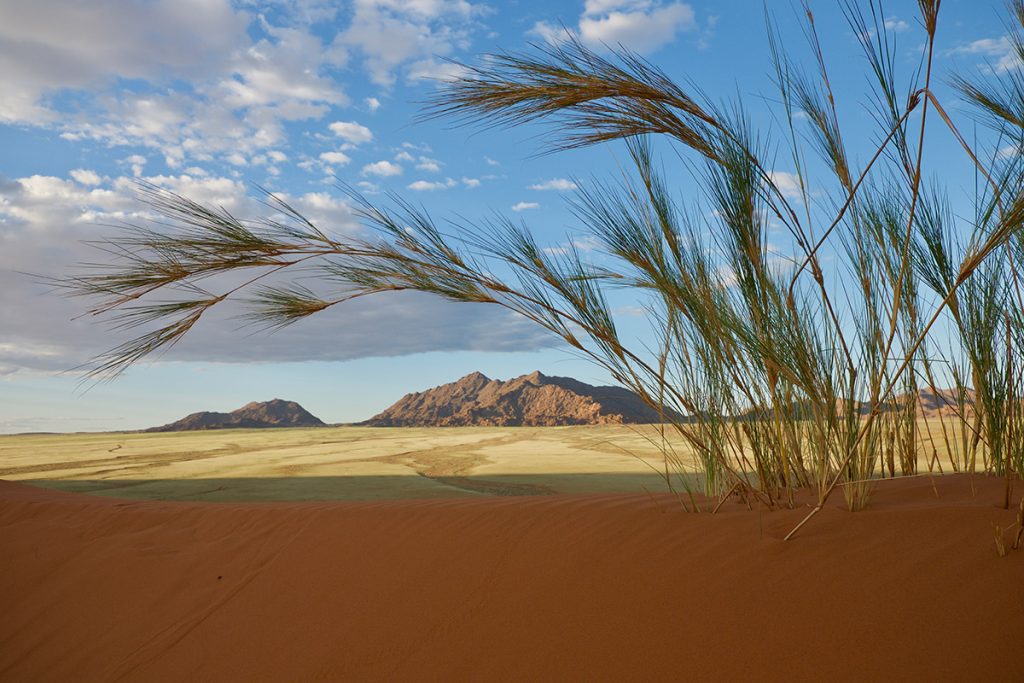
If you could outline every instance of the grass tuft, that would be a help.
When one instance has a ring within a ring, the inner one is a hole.
[[[952,76],[960,94],[988,122],[992,136],[968,145],[949,112],[958,110],[933,90],[934,40],[941,23],[940,0],[919,0],[922,60],[906,71],[879,4],[844,3],[845,15],[867,59],[875,131],[869,141],[850,139],[832,89],[827,62],[810,10],[805,13],[807,69],[801,67],[795,46],[783,45],[772,16],[767,21],[779,126],[757,128],[741,100],[713,102],[695,86],[677,84],[661,69],[623,48],[597,52],[574,38],[522,52],[491,55],[442,88],[423,115],[489,126],[547,125],[554,150],[621,141],[627,160],[620,181],[586,183],[570,205],[598,249],[547,248],[524,226],[499,217],[469,225],[436,220],[398,196],[377,205],[345,188],[365,231],[358,236],[331,234],[270,193],[265,198],[272,217],[248,221],[147,184],[139,196],[164,219],[159,226],[128,226],[124,234],[98,244],[108,261],[53,283],[69,294],[93,299],[89,312],[124,328],[155,327],[95,360],[91,377],[109,377],[181,339],[207,311],[230,298],[247,305],[249,322],[273,328],[286,326],[358,297],[410,289],[452,300],[498,306],[532,321],[632,390],[664,417],[665,482],[674,491],[670,469],[696,464],[705,493],[786,508],[799,488],[815,489],[819,503],[787,537],[792,537],[841,488],[851,511],[869,506],[875,479],[941,470],[944,452],[953,470],[1004,476],[1009,507],[1012,482],[1024,469],[1021,349],[1024,308],[1024,164],[1020,153],[1001,153],[1008,140],[1019,150],[1024,139],[1024,80],[1019,71]],[[930,136],[943,136],[964,151],[963,163],[979,177],[973,216],[957,215],[949,205],[941,168],[929,167],[925,149]],[[622,288],[631,291],[648,312],[650,346],[623,336],[609,297]],[[676,147],[701,197],[682,207],[658,158],[658,140]],[[1024,57],[1024,1],[1011,3],[1012,45]],[[786,156],[794,174],[784,187],[775,172]],[[869,149],[862,164],[847,151]],[[158,292],[178,295],[171,300],[153,301]],[[680,502],[691,493],[684,475]],[[933,409],[925,410],[924,395],[935,397]],[[233,283],[213,292],[224,275]]]

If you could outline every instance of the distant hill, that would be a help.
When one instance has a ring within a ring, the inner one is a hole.
[[[912,401],[915,407],[915,412],[918,417],[935,418],[941,416],[956,416],[958,412],[956,393],[954,389],[941,389],[936,392],[924,387],[915,394],[900,394],[895,397],[895,403],[883,407],[882,414],[903,409]],[[737,415],[738,419],[762,419],[769,413],[765,409],[748,409]],[[964,411],[967,416],[973,415],[975,395],[974,390],[966,390]],[[870,412],[870,404],[866,402],[855,402],[855,412],[863,417]],[[813,414],[808,403],[798,409],[798,413],[810,418]],[[844,402],[838,401],[836,408],[837,414],[843,414]]]
[[[918,414],[930,417],[940,415],[956,415],[958,411],[956,392],[952,389],[941,389],[936,392],[929,389],[921,389],[916,400]],[[965,404],[964,409],[968,416],[973,414],[975,395],[974,390],[967,390],[964,399]],[[906,395],[899,397],[901,403],[907,400]]]
[[[148,432],[167,432],[207,430],[237,428],[321,427],[326,425],[296,402],[277,399],[265,402],[252,402],[230,413],[210,412],[199,412],[191,414],[173,423],[144,430]]]
[[[659,421],[658,414],[633,393],[620,387],[594,386],[569,378],[548,376],[536,372],[506,381],[492,380],[477,371],[457,381],[418,393],[408,394],[389,408],[362,424],[373,426],[452,426],[479,425],[502,426],[546,426],[600,424],[653,423]]]

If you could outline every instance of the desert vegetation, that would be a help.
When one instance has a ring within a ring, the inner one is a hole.
[[[250,221],[153,187],[141,187],[142,198],[163,218],[159,224],[135,226],[100,246],[112,255],[108,264],[57,282],[71,294],[95,298],[91,312],[142,334],[97,359],[92,377],[108,377],[182,338],[207,311],[228,299],[240,299],[258,324],[284,326],[361,296],[412,289],[457,301],[500,306],[530,319],[600,366],[665,416],[665,480],[683,495],[692,480],[672,473],[686,468],[669,444],[683,440],[698,462],[705,494],[735,495],[773,507],[790,505],[798,488],[815,490],[818,503],[790,536],[840,490],[854,511],[869,503],[873,479],[951,470],[1005,477],[1007,507],[1015,474],[1024,470],[1024,417],[1021,412],[1024,227],[1024,79],[1018,74],[939,74],[933,70],[936,34],[942,24],[939,0],[919,0],[920,63],[905,71],[879,5],[847,2],[846,16],[866,59],[874,133],[849,137],[830,85],[828,63],[809,10],[804,13],[806,46],[781,45],[772,16],[767,18],[777,121],[757,126],[742,98],[713,103],[696,87],[678,85],[657,67],[621,48],[599,53],[573,40],[490,56],[443,86],[424,114],[484,126],[548,125],[552,150],[622,141],[630,165],[622,180],[589,183],[572,205],[601,248],[546,250],[526,228],[502,217],[478,223],[438,222],[397,196],[380,205],[351,193],[365,232],[346,237],[312,223],[280,199],[267,195],[268,216]],[[954,210],[942,169],[929,166],[926,150],[933,135],[956,142],[963,163],[978,179],[972,215]],[[608,293],[626,287],[647,306],[653,344],[636,344],[621,335]],[[682,170],[701,191],[693,206],[681,206],[660,161],[666,148],[679,152]],[[1024,1],[1008,6],[1014,50],[1024,60]],[[774,169],[784,157],[796,181],[784,187]],[[938,407],[919,421],[923,393],[938,397]],[[957,98],[936,95],[939,79],[953,79]],[[791,248],[779,249],[768,236],[779,230]]]

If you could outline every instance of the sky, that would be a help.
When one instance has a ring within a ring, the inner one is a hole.
[[[148,217],[134,192],[140,179],[247,218],[261,215],[258,187],[280,195],[326,230],[346,234],[359,229],[338,183],[354,186],[373,202],[393,192],[441,218],[474,221],[498,214],[524,222],[548,247],[586,243],[585,232],[566,204],[579,184],[615,179],[625,154],[619,144],[547,155],[541,127],[488,131],[417,116],[440,82],[487,54],[555,40],[569,30],[597,51],[619,44],[641,54],[680,82],[696,82],[711,100],[743,98],[756,125],[777,128],[761,1],[593,0],[498,1],[442,0],[90,0],[0,0],[0,432],[129,430],[166,423],[196,410],[231,410],[255,399],[290,398],[329,423],[364,420],[401,397],[479,370],[501,380],[535,370],[608,384],[609,378],[528,323],[484,306],[450,303],[417,294],[383,295],[351,303],[272,334],[257,333],[224,316],[203,322],[177,347],[106,384],[83,385],[77,368],[120,338],[97,320],[81,316],[86,302],[58,297],[31,275],[64,276],[104,257],[86,242],[116,234],[116,226]],[[998,75],[1019,68],[1007,42],[1002,2],[943,0],[937,44],[938,89],[958,114],[946,77],[954,68]],[[836,2],[811,2],[843,119],[871,141],[863,58]],[[924,39],[914,1],[885,3],[885,23],[897,40],[897,65],[909,71],[919,62]],[[769,2],[786,46],[805,64],[808,56],[795,4]],[[683,200],[700,200],[681,154],[665,149],[664,163]],[[616,299],[616,311],[642,340],[642,309],[624,293]],[[931,162],[963,169],[954,144],[941,141],[927,150]],[[948,177],[965,197],[974,183],[969,171]],[[781,187],[792,170],[782,160],[774,172]]]

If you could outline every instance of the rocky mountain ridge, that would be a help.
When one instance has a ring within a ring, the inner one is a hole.
[[[243,407],[229,413],[203,411],[191,414],[175,422],[145,430],[149,432],[166,432],[240,428],[320,427],[327,425],[295,402],[279,399],[263,402],[251,402]]]
[[[535,372],[505,381],[491,379],[477,371],[456,381],[421,392],[408,394],[389,408],[363,423],[370,426],[558,426],[564,425],[652,423],[659,421],[659,415],[635,394],[623,388],[608,386],[593,386],[568,377],[554,377]]]

